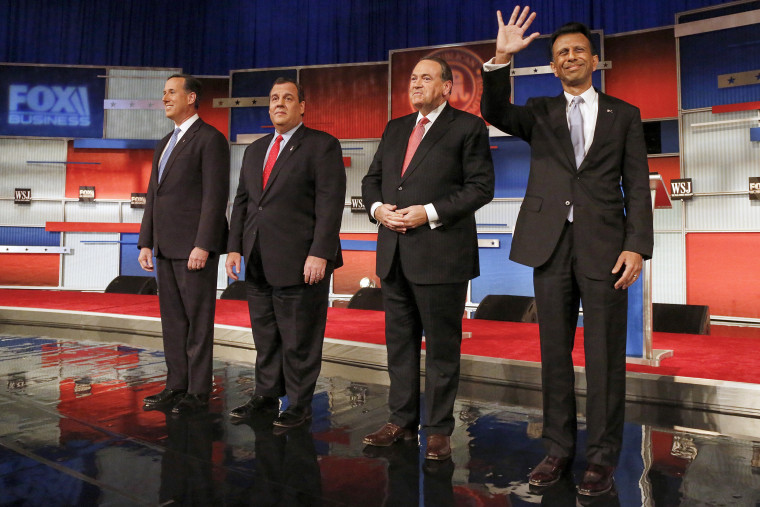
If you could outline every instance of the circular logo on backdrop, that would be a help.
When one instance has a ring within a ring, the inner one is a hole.
[[[443,48],[429,54],[441,58],[447,62],[451,68],[453,76],[453,88],[449,103],[454,107],[471,113],[480,116],[480,100],[482,93],[481,71],[483,62],[477,54],[465,48],[459,47]]]

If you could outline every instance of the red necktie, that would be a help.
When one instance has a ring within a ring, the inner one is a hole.
[[[280,149],[281,142],[283,138],[282,135],[278,135],[273,146],[270,151],[264,168],[263,177],[263,183],[262,188],[265,188],[273,167],[277,159]]]
[[[425,124],[429,123],[428,118],[423,116],[413,130],[408,142],[406,153],[401,174],[403,176],[411,161],[423,137],[425,130]]]

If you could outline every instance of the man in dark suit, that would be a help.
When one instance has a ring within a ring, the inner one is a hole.
[[[171,406],[174,413],[192,412],[206,407],[212,385],[212,363],[217,271],[219,256],[225,252],[228,229],[226,209],[228,199],[230,159],[227,140],[218,130],[202,121],[197,114],[201,89],[201,82],[191,75],[172,75],[165,84],[163,95],[166,116],[174,122],[176,129],[160,141],[156,147],[138,243],[140,250],[138,261],[144,270],[153,271],[153,250],[157,258],[157,277],[167,375],[166,387],[161,393],[144,398],[145,408],[165,408]]]
[[[587,390],[587,468],[578,490],[583,495],[602,495],[613,487],[613,473],[621,451],[624,418],[627,309],[627,288],[638,278],[643,260],[651,257],[653,246],[652,212],[645,144],[638,108],[593,89],[591,76],[599,61],[588,28],[578,23],[565,24],[551,36],[551,68],[565,91],[560,96],[531,98],[524,107],[510,104],[509,63],[513,54],[528,46],[539,33],[523,37],[536,14],[516,6],[507,25],[498,12],[499,29],[494,60],[485,65],[482,110],[484,118],[499,129],[528,141],[532,148],[531,168],[526,193],[516,222],[510,256],[516,262],[534,267],[534,283],[541,342],[544,423],[543,436],[548,455],[530,474],[530,485],[541,487],[556,483],[569,468],[576,449],[576,410],[572,353],[580,300],[583,304]]]
[[[226,269],[230,278],[237,279],[241,268],[241,255],[245,256],[245,277],[253,337],[257,352],[255,393],[247,403],[230,411],[232,417],[245,418],[258,411],[275,410],[278,406],[278,397],[288,394],[289,407],[274,420],[274,425],[283,429],[298,426],[311,419],[311,403],[321,364],[321,355],[327,314],[330,275],[342,264],[339,234],[345,199],[346,176],[339,141],[331,135],[304,126],[301,121],[306,106],[300,84],[286,78],[277,78],[270,92],[269,114],[277,134],[264,136],[246,149],[241,167],[239,184],[233,207]]]
[[[454,427],[453,407],[458,388],[463,314],[469,280],[479,275],[478,248],[474,212],[493,198],[494,176],[486,126],[480,118],[453,108],[447,102],[453,86],[452,70],[443,59],[427,56],[418,62],[411,75],[409,90],[411,102],[417,112],[389,122],[369,170],[362,183],[362,195],[372,221],[379,223],[377,246],[377,274],[381,279],[386,321],[386,338],[390,381],[389,406],[391,412],[388,424],[363,439],[367,445],[387,446],[399,440],[415,438],[420,419],[419,367],[423,329],[426,343],[425,417],[423,425],[427,435],[426,459],[443,460],[450,456],[450,436]]]

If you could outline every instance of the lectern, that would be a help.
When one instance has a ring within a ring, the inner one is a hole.
[[[631,363],[658,366],[661,360],[672,356],[673,350],[666,350],[654,349],[652,343],[652,278],[651,259],[644,262],[642,273],[638,281],[629,288],[629,300],[627,346],[627,362]],[[672,208],[670,198],[660,174],[651,172],[649,179],[653,210]]]

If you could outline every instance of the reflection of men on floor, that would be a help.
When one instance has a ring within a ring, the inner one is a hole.
[[[385,316],[390,388],[388,404],[391,412],[388,423],[363,439],[367,445],[388,446],[401,439],[415,439],[420,419],[420,364],[422,332],[424,328],[426,345],[425,414],[423,426],[427,435],[426,459],[443,460],[451,455],[450,436],[454,427],[453,407],[458,388],[463,315],[468,282],[479,274],[475,211],[493,199],[494,175],[486,126],[480,118],[452,107],[448,103],[453,84],[451,69],[445,61],[435,57],[420,59],[411,74],[408,96],[417,112],[389,122],[369,170],[362,183],[363,200],[367,205],[371,220],[379,223],[377,246],[377,275],[381,278]]]
[[[305,109],[303,92],[299,84],[289,79],[278,78],[271,89],[269,111],[276,133],[259,139],[246,149],[242,163],[238,188],[233,207],[226,270],[230,278],[237,279],[241,268],[241,255],[245,255],[245,280],[253,337],[257,351],[254,395],[246,404],[232,410],[230,416],[243,419],[260,410],[277,410],[279,397],[288,394],[289,407],[273,422],[276,426],[288,428],[300,425],[311,419],[311,404],[321,364],[321,355],[326,323],[330,276],[334,269],[342,265],[339,232],[344,206],[346,179],[340,144],[332,135],[303,126],[302,119]]]
[[[305,425],[277,435],[272,430],[272,422],[277,413],[256,412],[245,421],[254,429],[256,462],[254,480],[250,490],[251,503],[258,506],[307,506],[320,505],[322,496],[321,475],[312,434]]]
[[[167,439],[166,450],[163,454],[161,464],[161,483],[159,495],[161,505],[214,505],[214,483],[212,475],[212,445],[214,440],[219,440],[223,432],[218,414],[199,413],[191,416],[182,418],[166,417]]]
[[[157,278],[165,358],[168,370],[165,390],[144,399],[146,408],[171,408],[176,414],[206,408],[212,385],[213,328],[215,309],[218,256],[225,252],[228,232],[226,209],[228,199],[230,163],[228,143],[223,134],[200,119],[197,112],[201,90],[201,82],[189,75],[173,75],[165,83],[163,99],[166,116],[174,122],[176,129],[160,141],[156,147],[138,243],[140,250],[138,261],[144,270],[153,271],[153,252],[157,258]]]
[[[387,477],[386,496],[382,505],[397,507],[418,507],[420,503],[420,451],[415,442],[407,441],[391,447],[367,446],[364,451],[365,456],[372,458],[384,459],[387,463]],[[455,506],[455,502],[452,481],[455,465],[452,460],[438,461],[426,460],[422,467],[423,473],[423,486],[424,506],[429,507],[440,507]]]
[[[578,489],[582,495],[602,495],[613,487],[613,473],[622,448],[625,394],[625,365],[628,288],[637,279],[644,260],[652,256],[653,231],[646,151],[639,111],[635,107],[593,89],[591,76],[599,61],[588,27],[574,22],[563,26],[551,36],[551,67],[565,91],[559,96],[531,98],[524,107],[510,104],[509,63],[513,55],[528,46],[539,33],[523,37],[536,15],[516,7],[507,25],[498,12],[499,29],[494,60],[485,66],[482,111],[485,118],[499,129],[530,142],[532,157],[527,190],[517,220],[509,258],[534,268],[534,282],[541,342],[544,423],[543,435],[547,456],[530,474],[530,484],[540,487],[556,483],[569,468],[576,451],[577,426],[572,353],[580,300],[583,305],[587,386],[587,467]]]

